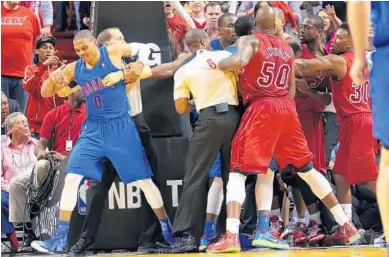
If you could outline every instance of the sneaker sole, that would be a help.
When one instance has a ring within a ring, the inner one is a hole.
[[[44,248],[37,243],[36,244],[34,240],[31,244],[31,247],[37,251],[43,253],[50,253],[50,251],[48,249]]]
[[[348,241],[347,243],[346,241],[346,245],[348,245],[352,244],[361,238],[361,235],[359,234],[355,234],[355,235],[349,238]]]
[[[200,252],[206,252],[206,250],[208,246],[202,245],[204,246],[200,246],[199,249]]]
[[[274,243],[269,241],[259,239],[257,240],[253,240],[253,246],[256,247],[263,247],[275,249],[286,250],[290,248],[289,245],[282,245]]]
[[[207,253],[239,253],[241,250],[241,248],[235,247],[231,247],[227,249],[222,251],[213,251],[207,250]]]

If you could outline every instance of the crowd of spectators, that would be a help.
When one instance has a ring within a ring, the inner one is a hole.
[[[85,106],[80,100],[74,107],[67,99],[59,97],[45,98],[40,95],[40,88],[49,74],[66,62],[58,53],[54,34],[59,32],[77,30],[88,28],[91,1],[2,1],[1,33],[2,39],[1,48],[1,88],[2,92],[1,105],[1,132],[2,138],[1,155],[2,223],[2,234],[7,235],[13,248],[19,247],[15,234],[14,223],[24,222],[22,202],[26,200],[22,196],[26,194],[27,180],[35,164],[44,167],[45,163],[38,163],[46,155],[46,147],[61,161],[69,152],[66,146],[70,140],[73,146],[76,142],[85,116]],[[322,42],[328,54],[337,29],[346,18],[346,4],[342,1],[334,2],[312,1],[251,1],[233,2],[199,1],[179,2],[184,11],[178,11],[177,2],[164,1],[164,10],[166,17],[166,25],[172,47],[173,58],[180,53],[188,50],[184,42],[184,36],[189,29],[194,27],[205,30],[213,41],[222,49],[234,43],[236,39],[233,26],[219,23],[219,17],[226,12],[238,16],[252,16],[259,7],[269,5],[281,9],[284,14],[284,33],[297,38],[299,33],[299,25],[305,17],[315,14],[321,16],[325,24]],[[353,187],[355,214],[355,223],[359,229],[372,229],[378,233],[381,229],[380,224],[373,224],[366,213],[378,215],[375,196],[370,195],[363,185]],[[323,113],[325,120],[326,152],[329,171],[333,166],[339,129],[334,108],[331,104]],[[25,246],[36,238],[27,221]],[[370,43],[369,54],[374,50]]]

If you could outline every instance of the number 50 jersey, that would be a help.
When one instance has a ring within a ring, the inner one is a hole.
[[[241,71],[240,78],[239,78],[242,97],[245,105],[247,105],[262,98],[275,97],[281,97],[289,94],[289,77],[295,75],[291,73],[294,58],[294,54],[289,45],[277,37],[273,35],[266,34],[258,31],[255,35],[259,41],[258,50],[256,54],[251,59],[248,65],[245,66]]]
[[[364,73],[365,75],[365,79],[364,83],[360,85],[355,83],[350,76],[350,70],[352,66],[355,56],[354,52],[348,52],[341,55],[345,60],[347,65],[347,72],[344,78],[340,80],[334,80],[332,84],[332,93],[334,105],[338,115],[342,115],[344,116],[357,113],[371,113],[370,96],[370,84],[368,78],[369,76],[367,68]]]

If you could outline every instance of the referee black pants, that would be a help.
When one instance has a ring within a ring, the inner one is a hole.
[[[87,191],[87,211],[82,231],[82,237],[93,238],[97,235],[104,207],[106,197],[117,175],[116,171],[110,161],[106,158],[104,170],[101,183],[96,182],[92,182],[90,187]],[[148,203],[142,191],[141,193],[141,228],[139,241],[140,245],[146,243],[152,243],[161,239],[161,232],[158,221],[152,209]],[[155,176],[157,172],[157,155],[155,147],[152,141],[151,132],[144,118],[143,113],[141,113],[133,117],[140,136],[141,141],[154,175],[152,178],[154,183],[158,186]]]
[[[206,214],[207,198],[208,192],[207,188],[209,171],[213,164],[219,151],[221,152],[221,159],[222,177],[224,184],[224,195],[225,193],[228,180],[230,160],[231,142],[239,123],[240,116],[237,107],[233,106],[229,106],[229,111],[222,113],[217,113],[215,107],[209,107],[201,110],[198,119],[195,124],[193,136],[189,144],[188,154],[186,164],[183,190],[175,216],[173,227],[173,236],[180,236],[186,234],[194,236],[198,241],[203,231],[203,226]],[[219,229],[225,231],[226,212],[224,211],[219,214]]]

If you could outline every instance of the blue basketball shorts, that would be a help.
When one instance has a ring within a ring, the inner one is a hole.
[[[221,157],[220,152],[219,152],[214,163],[209,172],[209,177],[211,178],[218,177],[222,177],[221,166]]]
[[[73,173],[78,174],[93,180],[101,182],[103,167],[102,161],[104,157],[108,158],[112,163],[122,181],[126,184],[139,180],[151,178],[152,174],[150,166],[140,140],[139,135],[134,122],[128,114],[114,120],[104,121],[97,121],[88,119],[84,122],[80,136],[76,144],[70,157],[67,169],[67,173]]]
[[[373,53],[372,59],[373,63],[373,67],[370,74],[371,93],[372,103],[373,122],[374,130],[374,136],[380,140],[385,147],[389,147],[389,84],[388,80],[389,68],[389,46],[377,48],[375,53]]]

